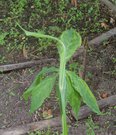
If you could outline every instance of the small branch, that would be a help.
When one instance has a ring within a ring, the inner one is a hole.
[[[116,36],[116,27],[104,33],[99,36],[88,42],[89,47],[93,49],[98,48],[96,47],[100,46],[100,44],[112,37],[115,36]],[[74,55],[74,58],[79,56],[80,55],[84,52],[84,46],[80,47]]]
[[[60,117],[56,117],[58,118],[49,119],[51,120],[46,120],[38,122],[35,122],[21,126],[15,127],[17,128],[1,129],[0,131],[0,135],[20,135],[25,134],[29,132],[38,130],[42,130],[49,127],[56,127],[61,126],[61,122]],[[116,95],[112,96],[111,96],[105,99],[100,100],[99,99],[98,104],[100,108],[101,109],[108,106],[112,106],[116,105]],[[80,120],[87,117],[91,114],[92,114],[92,111],[85,105],[86,106],[82,106],[79,113],[79,120]],[[70,123],[69,119],[67,118],[68,123]]]
[[[38,65],[41,63],[52,62],[53,61],[57,61],[55,59],[51,58],[50,59],[46,59],[38,60],[29,61],[21,63],[14,64],[2,65],[0,67],[0,72],[6,72],[19,69],[27,68]]]
[[[116,16],[116,5],[111,2],[108,0],[99,0],[106,5],[113,13],[115,13],[114,15]]]

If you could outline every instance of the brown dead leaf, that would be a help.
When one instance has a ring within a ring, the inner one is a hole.
[[[50,108],[48,111],[48,115],[52,115],[52,112]]]
[[[109,26],[104,22],[102,22],[101,25],[101,27],[105,29],[109,28]]]
[[[43,117],[44,119],[48,119],[53,117],[51,109],[43,111]]]
[[[104,93],[101,93],[100,97],[103,99],[108,97],[108,93],[106,92],[102,92]]]
[[[71,4],[76,7],[77,7],[77,0],[71,0]]]

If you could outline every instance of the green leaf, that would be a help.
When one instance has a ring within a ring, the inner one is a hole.
[[[55,76],[51,76],[46,78],[40,82],[38,86],[33,90],[35,91],[32,91],[31,100],[31,107],[30,112],[32,113],[33,112],[40,107],[46,98],[49,97],[50,94],[52,90],[56,79],[56,74]]]
[[[86,83],[86,82],[79,77],[73,72],[67,71],[67,73],[70,78],[72,84],[74,88],[81,96],[83,100],[92,110],[98,114],[102,114],[101,113],[98,106],[97,102],[94,96]]]
[[[60,39],[63,43],[65,45],[66,51],[66,60],[67,62],[74,53],[81,45],[81,35],[80,37],[79,33],[78,33],[73,29],[69,29],[71,30],[67,30],[63,32],[60,38]],[[59,47],[59,52],[61,53],[63,49],[62,50],[62,46]]]
[[[81,97],[77,91],[75,91],[74,87],[72,85],[69,77],[67,76],[66,80],[67,88],[67,100],[69,101],[69,105],[70,104],[75,115],[76,119],[78,119],[78,113],[80,108],[81,102]]]
[[[23,98],[26,100],[28,100],[28,98],[31,94],[34,89],[38,86],[42,79],[44,75],[49,73],[58,72],[58,69],[54,67],[49,67],[51,68],[44,67],[38,74],[35,79],[31,85],[23,94]]]

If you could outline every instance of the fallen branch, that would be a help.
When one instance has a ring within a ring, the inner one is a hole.
[[[116,27],[104,33],[99,36],[88,42],[88,44],[90,47],[90,48],[94,49],[98,47],[98,45],[99,45],[110,38],[114,36],[116,36]],[[84,47],[82,47],[84,46],[80,47],[74,55],[74,57],[78,57],[80,55],[84,52]]]
[[[42,130],[49,127],[56,127],[61,126],[61,122],[60,117],[56,117],[58,118],[49,119],[51,120],[46,120],[38,122],[34,122],[26,125],[16,127],[16,128],[3,129],[0,130],[0,135],[20,135],[25,134],[29,132],[38,130]],[[116,105],[116,95],[112,96],[111,96],[105,99],[103,99],[99,101],[98,100],[98,104],[101,109],[108,106],[112,106]],[[80,120],[87,117],[88,116],[93,112],[85,105],[86,106],[81,107],[79,114],[79,120]],[[70,124],[69,118],[68,121]]]
[[[6,72],[14,70],[27,68],[38,65],[41,63],[51,62],[52,61],[57,61],[55,59],[52,58],[48,59],[36,60],[24,62],[15,64],[1,65],[0,68],[0,72]]]
[[[46,128],[49,126],[51,127],[55,126],[53,127],[60,125],[61,125],[60,117],[56,117],[58,118],[49,119],[51,120],[46,120],[38,122],[34,122],[26,125],[15,127],[17,128],[11,128],[4,130],[0,130],[0,135],[22,135],[32,131],[45,129]]]
[[[99,0],[106,5],[113,13],[115,13],[114,15],[116,16],[116,5],[111,2],[108,0]]]

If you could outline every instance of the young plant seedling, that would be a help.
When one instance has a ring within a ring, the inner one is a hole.
[[[72,108],[72,109],[78,118],[78,114],[80,107],[82,101],[88,105],[95,113],[99,114],[101,113],[98,106],[95,98],[85,81],[83,80],[73,72],[71,71],[66,70],[66,65],[69,60],[77,49],[81,46],[81,36],[73,29],[67,30],[63,32],[59,38],[54,37],[49,35],[42,34],[41,32],[31,32],[27,31],[24,29],[19,25],[20,28],[24,31],[27,36],[32,36],[38,38],[46,38],[51,39],[57,42],[56,46],[58,50],[60,59],[60,64],[59,68],[54,67],[50,67],[50,68],[45,67],[39,72],[34,81],[28,89],[24,92],[23,96],[26,101],[30,96],[31,98],[31,106],[30,111],[33,112],[39,108],[43,103],[46,98],[49,97],[52,90],[56,82],[58,76],[59,79],[58,88],[60,106],[61,110],[62,128],[63,135],[68,135],[68,129],[66,119],[66,106],[68,101]]]

